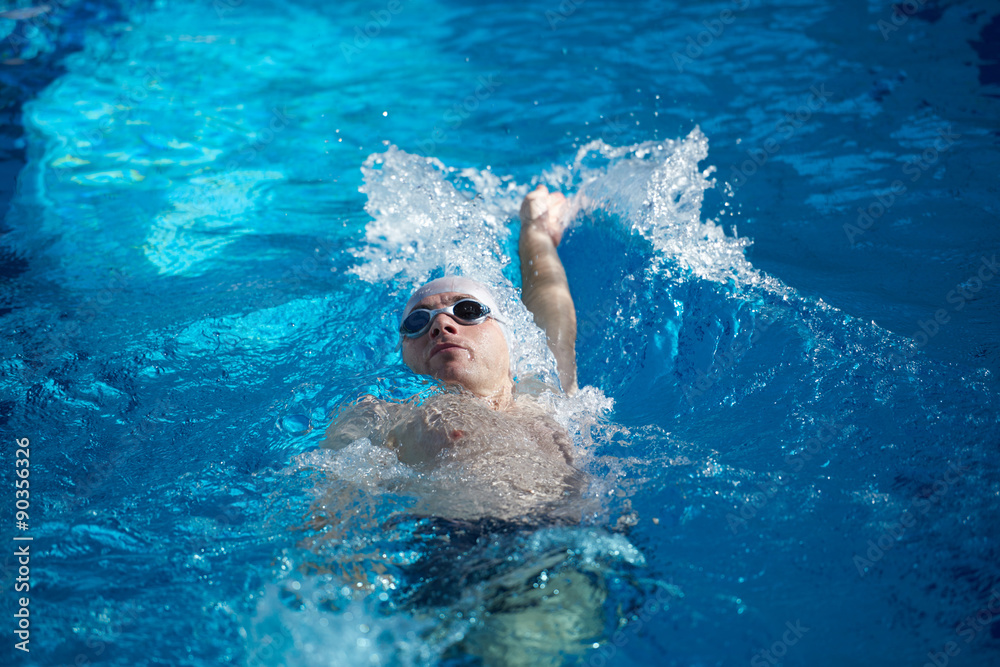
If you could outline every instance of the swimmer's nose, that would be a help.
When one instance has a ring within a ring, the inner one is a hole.
[[[435,316],[430,328],[430,335],[432,339],[438,337],[443,333],[458,334],[458,327],[456,323],[450,316],[445,313],[440,313]]]

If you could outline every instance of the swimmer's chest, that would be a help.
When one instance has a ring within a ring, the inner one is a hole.
[[[448,461],[474,460],[480,463],[487,461],[502,465],[506,459],[521,457],[526,453],[566,464],[567,455],[564,450],[569,438],[556,423],[530,411],[518,409],[507,412],[496,411],[476,401],[461,400],[445,396],[444,400],[431,401],[403,412],[386,439],[386,445],[395,450],[400,461],[409,465],[431,465]]]

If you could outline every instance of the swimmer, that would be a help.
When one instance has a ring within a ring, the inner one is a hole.
[[[579,495],[586,480],[574,466],[569,435],[537,401],[515,390],[508,346],[510,339],[501,311],[489,288],[475,281],[455,276],[435,280],[417,289],[402,312],[400,332],[402,359],[413,372],[433,377],[451,389],[415,405],[384,402],[368,396],[341,413],[328,428],[324,447],[341,448],[362,437],[393,450],[401,462],[421,472],[454,472],[432,476],[437,485],[421,494],[415,511],[430,516],[468,519],[489,518],[508,520],[551,518],[575,511],[563,502]],[[520,209],[521,233],[519,244],[523,301],[544,333],[555,357],[561,386],[568,395],[577,391],[575,351],[576,316],[566,274],[556,250],[567,223],[567,198],[540,185],[526,196]]]
[[[592,565],[575,562],[564,547],[518,560],[514,555],[537,528],[578,523],[593,507],[583,498],[589,477],[575,467],[569,434],[537,400],[515,389],[508,346],[511,341],[501,309],[489,288],[468,278],[451,276],[432,281],[416,290],[400,316],[401,358],[413,372],[440,380],[446,390],[417,402],[395,403],[367,397],[341,412],[328,429],[324,447],[342,448],[363,438],[394,451],[399,461],[418,473],[393,488],[415,500],[407,515],[421,522],[415,534],[426,553],[408,569],[407,579],[414,583],[405,598],[412,612],[446,618],[432,610],[446,604],[447,596],[481,601],[458,617],[479,616],[479,620],[451,650],[495,666],[560,665],[583,656],[603,635],[604,574]],[[561,388],[569,395],[577,391],[575,352],[576,316],[566,274],[556,250],[567,223],[567,198],[540,185],[525,197],[520,209],[522,300],[544,333],[555,357]]]

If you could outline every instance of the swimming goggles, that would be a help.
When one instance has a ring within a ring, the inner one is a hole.
[[[414,309],[404,320],[400,326],[400,334],[410,338],[417,338],[423,335],[428,331],[435,316],[440,313],[446,313],[465,325],[478,325],[491,316],[491,310],[484,304],[471,298],[466,298],[446,307],[432,310],[422,308]]]

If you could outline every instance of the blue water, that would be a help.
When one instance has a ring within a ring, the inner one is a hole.
[[[316,452],[331,413],[365,393],[399,400],[425,388],[395,353],[394,322],[411,286],[448,266],[492,281],[516,302],[516,206],[536,182],[587,196],[561,248],[578,308],[581,398],[558,405],[594,481],[599,508],[582,527],[550,538],[608,572],[605,636],[583,661],[590,665],[993,665],[1000,659],[1000,391],[998,171],[998,8],[990,2],[532,2],[279,2],[232,0],[124,3],[59,1],[34,18],[3,18],[4,173],[17,174],[2,225],[2,376],[4,540],[31,535],[31,654],[13,649],[16,562],[4,559],[4,664],[213,665],[405,665],[443,662],[480,606],[455,604],[432,619],[406,612],[390,576],[413,555],[394,480],[411,472],[364,443],[335,458]],[[30,528],[14,531],[14,438],[30,438]],[[552,378],[552,362],[521,312],[519,379]]]

